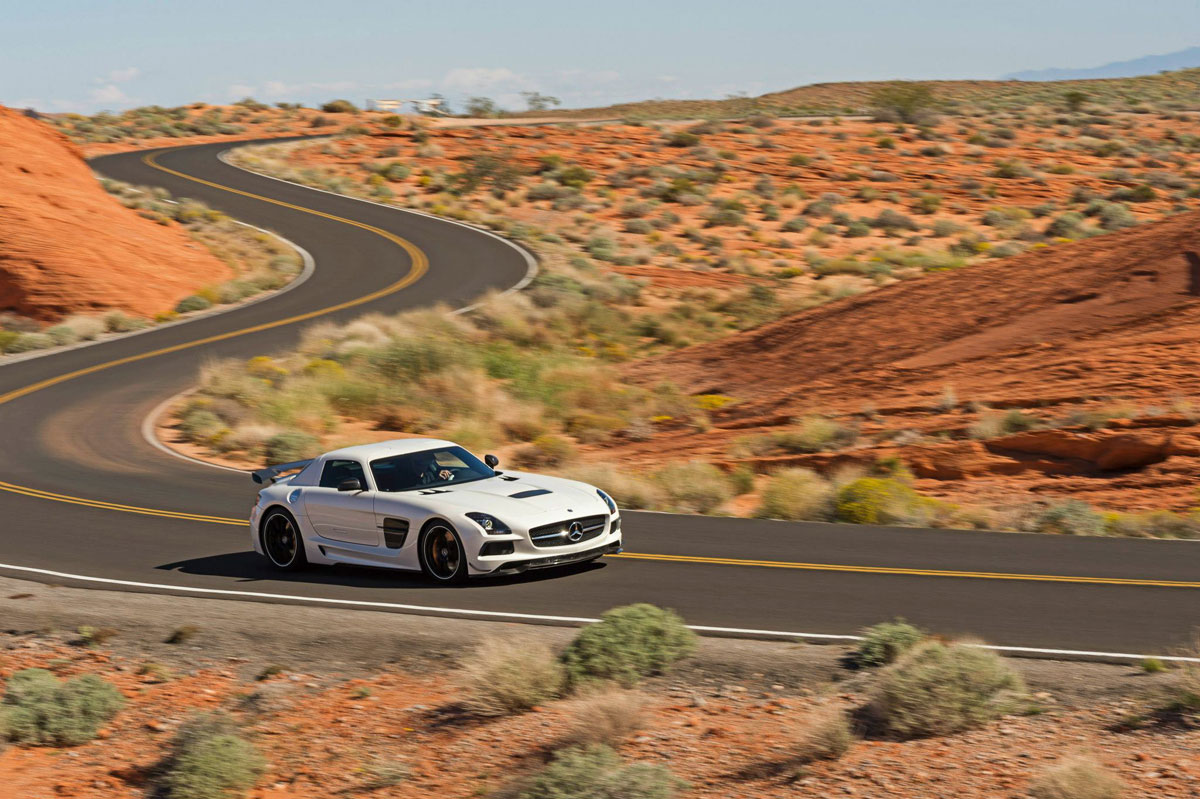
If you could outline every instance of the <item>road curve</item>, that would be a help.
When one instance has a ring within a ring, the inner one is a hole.
[[[98,173],[129,182],[164,187],[177,197],[195,197],[250,224],[276,231],[312,253],[317,269],[304,284],[259,303],[131,337],[0,366],[0,574],[60,583],[288,602],[314,601],[351,607],[569,621],[587,620],[616,605],[642,600],[678,609],[694,626],[838,636],[897,615],[943,634],[974,634],[1002,646],[1106,652],[1170,654],[1200,625],[1200,546],[1190,542],[1082,538],[774,522],[626,512],[628,555],[569,570],[476,581],[464,587],[441,587],[402,573],[343,567],[285,576],[270,570],[247,547],[244,520],[255,496],[248,477],[170,457],[142,439],[141,422],[164,399],[187,388],[206,359],[282,352],[316,319],[346,320],[367,311],[391,312],[442,303],[455,308],[520,282],[529,268],[525,254],[496,237],[445,221],[309,189],[238,170],[217,158],[227,143],[105,156],[92,162]]]

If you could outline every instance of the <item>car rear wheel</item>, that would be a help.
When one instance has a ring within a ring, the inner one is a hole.
[[[443,583],[456,583],[465,581],[467,574],[467,564],[465,551],[457,533],[450,524],[439,520],[429,524],[423,532],[420,544],[420,564],[424,573],[436,581]]]
[[[262,524],[261,542],[263,550],[267,557],[276,568],[289,571],[300,569],[307,565],[303,541],[297,522],[287,511],[277,508],[268,512]]]

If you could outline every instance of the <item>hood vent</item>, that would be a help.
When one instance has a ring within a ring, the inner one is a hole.
[[[510,498],[521,498],[519,499],[529,498],[537,496],[551,494],[550,490],[538,488],[539,489],[534,489],[526,490],[510,495]]]

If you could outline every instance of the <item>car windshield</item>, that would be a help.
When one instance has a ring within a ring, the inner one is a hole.
[[[453,446],[399,455],[372,461],[370,465],[378,491],[395,492],[448,486],[493,477],[497,473],[462,447]]]

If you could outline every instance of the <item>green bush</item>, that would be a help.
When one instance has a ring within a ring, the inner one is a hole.
[[[124,698],[113,685],[94,675],[85,675],[61,682],[48,671],[41,669],[26,669],[16,672],[7,682],[3,703],[0,707],[0,721],[8,738],[19,743],[35,745],[75,746],[93,739],[100,728],[112,718],[125,702]]]
[[[1103,535],[1106,531],[1105,518],[1085,502],[1078,500],[1068,500],[1048,506],[1034,519],[1034,531],[1044,533],[1068,535]]]
[[[669,135],[666,141],[668,146],[677,147],[693,147],[699,144],[701,138],[697,135],[686,131],[679,131]]]
[[[878,666],[890,664],[925,638],[925,634],[920,629],[897,618],[896,621],[877,624],[862,631],[863,640],[859,644],[855,654],[855,659],[858,664],[866,666]]]
[[[665,765],[638,763],[625,765],[613,750],[605,746],[575,747],[560,752],[518,795],[519,799],[670,799],[687,784],[674,776]]]
[[[320,110],[326,113],[358,113],[359,109],[350,101],[343,99],[337,99],[327,102],[321,105]]]
[[[5,353],[9,352],[9,347],[17,341],[21,335],[19,332],[10,330],[0,330],[0,353]]]
[[[674,611],[643,603],[610,609],[603,614],[600,621],[582,629],[564,652],[563,659],[569,678],[576,683],[594,679],[615,681],[627,687],[637,684],[644,677],[660,673],[692,652],[696,645],[696,636]]]
[[[1030,782],[1029,794],[1036,799],[1117,799],[1124,793],[1125,785],[1094,761],[1080,756],[1066,759],[1044,771]]]
[[[962,644],[927,641],[914,647],[882,673],[872,699],[871,710],[886,732],[903,737],[950,734],[979,726],[1014,709],[1014,697],[1025,689],[1020,678],[995,652]]]
[[[771,476],[762,492],[760,504],[755,515],[759,517],[798,521],[828,521],[833,517],[834,505],[834,489],[828,482],[812,470],[801,468],[792,468],[777,472]]]
[[[882,86],[872,93],[871,104],[876,119],[880,121],[896,121],[914,124],[919,124],[929,121],[931,110],[937,102],[930,87],[924,84],[906,81],[893,81]]]
[[[203,310],[210,308],[212,304],[209,300],[198,295],[191,295],[180,300],[175,309],[176,313],[185,313]]]
[[[563,665],[546,646],[518,642],[514,639],[487,639],[481,643],[463,663],[459,676],[465,706],[474,713],[485,716],[497,716],[523,712],[558,697],[565,686],[566,676]]]
[[[302,432],[293,431],[279,433],[268,438],[265,444],[265,456],[270,463],[283,463],[295,461],[310,457],[316,454],[320,443],[316,437]]]
[[[215,715],[202,715],[192,719],[183,725],[173,742],[163,773],[163,793],[170,799],[229,799],[242,795],[254,785],[265,770],[265,761],[254,745],[240,736],[232,722],[223,717]]]
[[[15,340],[8,342],[5,352],[15,354],[48,348],[57,345],[50,335],[40,332],[28,332],[19,334]]]
[[[895,478],[873,477],[862,477],[841,488],[837,495],[835,511],[836,520],[845,523],[894,525],[921,524],[927,522],[932,514],[935,502],[917,493],[911,485]]]

